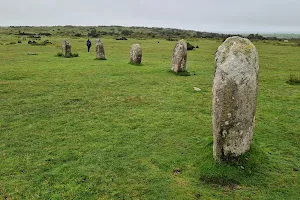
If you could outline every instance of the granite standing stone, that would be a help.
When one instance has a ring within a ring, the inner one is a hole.
[[[71,46],[71,44],[66,40],[65,39],[62,43],[62,52],[64,56],[65,57],[69,58],[72,57]]]
[[[218,49],[215,56],[215,71],[213,87],[212,91],[213,95],[213,107],[212,109],[214,145],[213,150],[214,159],[218,162],[223,161],[230,161],[234,160],[239,156],[249,150],[253,134],[255,123],[255,117],[258,88],[258,72],[259,68],[258,61],[258,54],[254,45],[247,39],[239,37],[231,37],[226,39],[222,45]]]
[[[99,37],[98,40],[97,38],[95,42],[96,46],[95,44],[96,48],[96,58],[100,60],[106,60],[105,55],[105,53],[103,43],[101,39]]]
[[[187,43],[183,40],[179,40],[181,41],[178,41],[174,48],[173,52],[172,61],[171,71],[176,72],[174,73],[180,72],[184,72],[186,71],[187,53]]]
[[[138,44],[134,44],[131,46],[130,53],[130,63],[133,64],[141,64],[142,58],[142,49],[140,45]]]

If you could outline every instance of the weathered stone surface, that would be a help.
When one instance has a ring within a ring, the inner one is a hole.
[[[247,39],[239,37],[231,37],[226,39],[222,45],[218,49],[215,56],[215,71],[213,87],[213,110],[213,114],[214,158],[217,162],[224,161],[229,161],[233,160],[250,149],[251,140],[252,140],[255,122],[255,117],[257,97],[258,87],[258,72],[259,68],[258,63],[258,55],[255,46]]]
[[[65,57],[69,58],[72,57],[71,46],[71,44],[66,40],[65,39],[62,43],[62,52],[64,56]]]
[[[178,41],[174,48],[173,52],[172,63],[171,70],[177,73],[178,72],[184,72],[186,71],[187,53],[187,43],[183,40],[179,40],[181,41]]]
[[[99,38],[95,40],[96,52],[96,58],[99,59],[105,60],[106,59],[105,57],[105,53],[103,43],[101,39]]]
[[[130,53],[130,63],[135,64],[141,64],[142,58],[142,49],[140,45],[138,44],[134,44],[131,46]]]

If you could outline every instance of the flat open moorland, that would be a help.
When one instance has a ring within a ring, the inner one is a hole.
[[[300,47],[273,41],[258,41],[254,43],[259,53],[260,64],[258,102],[256,114],[256,125],[251,151],[245,155],[235,164],[215,164],[212,154],[212,87],[214,72],[214,53],[222,41],[210,39],[192,39],[187,41],[200,48],[188,52],[187,70],[191,72],[191,76],[178,76],[169,72],[173,48],[176,42],[158,39],[117,41],[111,38],[102,38],[107,60],[94,60],[96,56],[94,41],[92,38],[92,51],[88,53],[85,44],[87,38],[69,38],[74,53],[78,53],[79,57],[69,59],[55,56],[60,50],[62,38],[57,37],[47,38],[53,43],[45,46],[33,46],[24,41],[19,44],[9,44],[9,41],[18,41],[14,36],[0,35],[0,58],[0,117],[0,199],[179,199],[299,199],[300,176],[300,86],[286,83],[291,74],[299,74],[300,64]],[[143,48],[142,66],[129,65],[129,47],[138,42]],[[194,91],[192,87],[199,87],[201,91]],[[38,55],[27,55],[31,51]]]

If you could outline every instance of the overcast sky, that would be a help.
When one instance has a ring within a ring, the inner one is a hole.
[[[149,0],[145,1],[141,0],[0,0],[0,26],[21,25],[43,26],[62,25],[112,25],[135,26],[178,28],[183,29],[214,32],[233,33],[300,33],[300,0],[183,0],[179,1],[175,0]]]

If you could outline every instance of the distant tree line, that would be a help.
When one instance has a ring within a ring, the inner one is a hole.
[[[52,34],[50,33],[45,32],[37,33],[31,33],[18,31],[18,34],[17,35],[29,36],[31,38],[40,38],[42,36],[52,36]]]
[[[257,34],[249,34],[247,37],[248,39],[253,40],[278,40],[278,38],[276,37],[265,37],[261,35]]]

